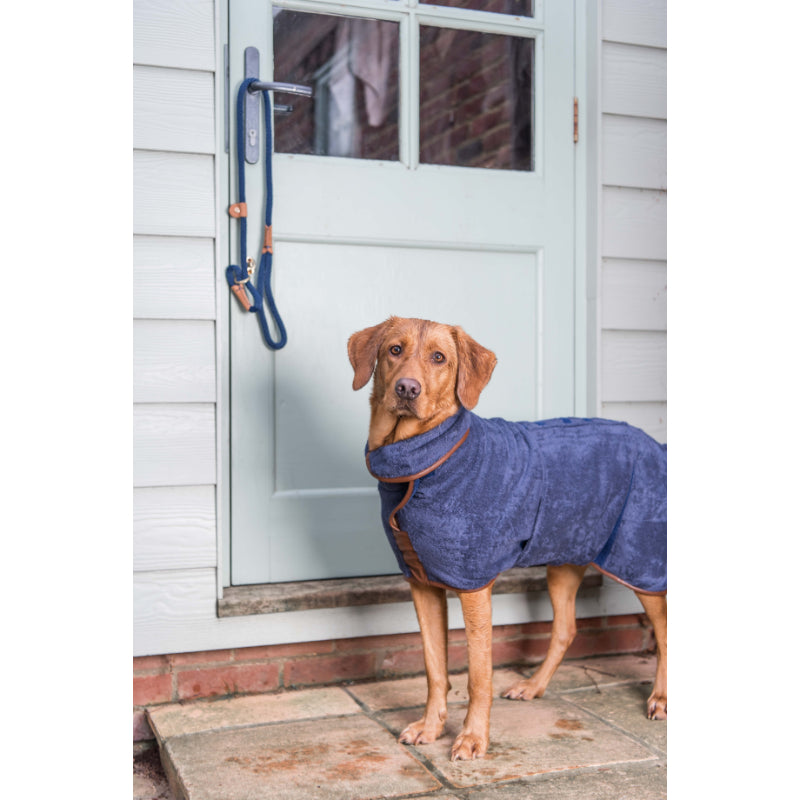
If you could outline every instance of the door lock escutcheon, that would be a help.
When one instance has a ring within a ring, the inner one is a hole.
[[[259,92],[266,91],[282,92],[309,97],[314,96],[312,87],[297,84],[274,82],[264,82],[257,80],[249,86],[245,102],[245,130],[247,134],[245,144],[245,160],[250,164],[256,164],[259,159],[260,123],[260,101]],[[260,60],[259,50],[252,46],[246,48],[244,54],[245,66],[244,79],[259,78]],[[274,105],[275,113],[288,113],[292,112],[292,106]]]

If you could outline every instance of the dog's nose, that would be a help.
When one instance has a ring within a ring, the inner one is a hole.
[[[417,380],[410,378],[400,378],[395,385],[395,393],[400,399],[412,400],[419,396],[421,389],[421,385]]]

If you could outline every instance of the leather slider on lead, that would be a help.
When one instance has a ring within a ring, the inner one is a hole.
[[[243,286],[237,283],[230,287],[232,291],[246,311],[251,310],[251,303]]]
[[[266,225],[265,228],[264,242],[263,246],[262,253],[273,253],[272,240],[272,225]]]

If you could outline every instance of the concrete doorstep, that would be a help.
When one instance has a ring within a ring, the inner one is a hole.
[[[666,723],[646,720],[644,709],[655,670],[655,657],[630,655],[573,660],[562,664],[544,698],[529,702],[510,701],[498,697],[523,671],[496,670],[490,749],[484,759],[472,762],[450,762],[450,748],[466,712],[467,674],[452,675],[448,722],[443,736],[433,744],[412,747],[396,742],[401,729],[420,716],[427,686],[423,677],[159,706],[147,710],[174,800],[376,800],[380,798],[436,798],[440,800],[519,800],[531,798],[614,800],[652,800],[666,797]],[[153,787],[151,797],[170,800],[166,787]]]

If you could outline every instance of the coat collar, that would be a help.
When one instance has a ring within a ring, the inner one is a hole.
[[[447,459],[466,439],[472,423],[472,413],[462,407],[457,412],[431,431],[370,451],[366,450],[367,468],[374,477],[385,482],[404,482],[420,477],[431,472]]]

